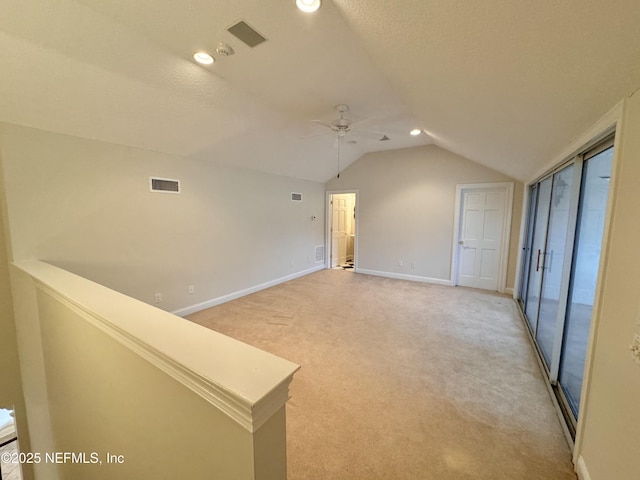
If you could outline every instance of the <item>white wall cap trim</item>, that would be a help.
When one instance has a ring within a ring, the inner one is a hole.
[[[300,367],[296,364],[180,318],[71,273],[40,261],[20,261],[12,265],[32,276],[38,290],[60,302],[106,334],[127,347],[215,406],[250,432],[255,432],[286,403],[289,397],[288,388],[294,374]]]

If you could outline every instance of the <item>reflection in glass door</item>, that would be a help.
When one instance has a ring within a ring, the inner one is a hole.
[[[581,196],[568,303],[559,376],[559,384],[570,409],[576,419],[578,414],[586,353],[599,266],[601,245],[604,231],[606,209],[613,154],[613,146],[585,161],[583,169]]]
[[[561,285],[568,226],[574,166],[573,164],[554,174],[546,244],[543,252],[541,261],[543,273],[537,326],[535,336],[548,369],[551,367],[561,289]]]
[[[552,178],[550,177],[541,182],[537,190],[537,202],[533,224],[533,236],[531,247],[526,297],[525,313],[531,329],[535,336],[537,326],[538,310],[543,269],[542,268],[543,255],[545,251],[545,245],[551,195]]]

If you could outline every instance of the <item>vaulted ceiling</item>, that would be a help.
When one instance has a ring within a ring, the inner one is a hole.
[[[389,0],[383,1],[323,0],[321,9],[311,15],[297,10],[294,0],[0,0],[0,120],[50,131],[323,182],[336,174],[338,157],[333,134],[313,120],[331,121],[338,117],[333,106],[344,103],[352,107],[348,115],[360,129],[377,135],[351,135],[340,150],[341,169],[367,152],[433,143],[514,177],[525,180],[624,97],[640,88],[640,3],[636,0],[482,0]],[[242,19],[268,39],[252,49],[226,30]],[[211,51],[217,62],[207,67],[195,63],[191,56],[197,50]],[[231,44],[236,54],[225,57],[213,52],[219,41]],[[428,133],[413,138],[407,132],[416,126]]]

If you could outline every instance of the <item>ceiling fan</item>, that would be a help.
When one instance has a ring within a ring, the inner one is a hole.
[[[351,110],[347,104],[339,104],[334,107],[340,117],[330,122],[326,122],[321,120],[312,120],[312,122],[323,126],[329,128],[332,132],[336,133],[338,137],[343,137],[348,134],[361,135],[376,139],[380,141],[385,141],[390,139],[385,135],[374,132],[369,132],[355,128],[353,128],[357,125],[344,115]]]
[[[351,110],[347,104],[337,104],[335,108],[340,117],[330,122],[326,122],[321,120],[312,120],[312,122],[323,126],[330,129],[334,133],[336,134],[336,140],[334,144],[338,151],[337,157],[338,161],[338,172],[337,177],[340,178],[340,155],[341,145],[348,134],[365,136],[370,138],[374,138],[379,141],[388,141],[389,139],[388,135],[360,130],[353,128],[356,124],[344,115]],[[349,143],[357,143],[357,140],[350,140]],[[319,134],[322,135],[327,135],[332,133]]]

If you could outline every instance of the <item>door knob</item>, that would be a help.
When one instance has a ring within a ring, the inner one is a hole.
[[[458,242],[460,245],[464,245],[464,242],[465,241],[461,240]]]

